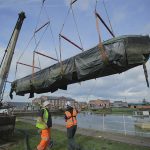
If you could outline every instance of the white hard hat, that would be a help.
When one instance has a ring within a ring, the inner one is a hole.
[[[67,101],[65,105],[67,106],[71,106],[71,105],[70,101]]]
[[[49,101],[44,101],[43,106],[44,107],[45,107],[50,104]]]

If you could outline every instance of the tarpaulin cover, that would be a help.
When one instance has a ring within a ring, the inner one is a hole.
[[[127,70],[147,62],[146,61],[149,59],[150,51],[150,40],[149,36],[128,35],[130,36],[122,36],[108,40],[103,42],[104,52],[98,45],[75,56],[62,61],[62,66],[60,62],[53,65],[33,74],[29,75],[25,77],[14,81],[11,85],[11,93],[10,91],[11,97],[14,90],[17,94],[22,96],[25,94],[30,93],[30,97],[32,97],[34,93],[38,93],[53,92],[59,89],[67,90],[67,85],[83,81],[110,75],[123,72]]]

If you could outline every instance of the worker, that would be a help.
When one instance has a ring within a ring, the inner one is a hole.
[[[78,112],[78,110],[72,107],[70,102],[68,100],[65,105],[66,105],[65,118],[67,131],[68,145],[68,150],[79,150],[79,146],[75,143],[74,138],[77,128],[77,117],[76,119]]]
[[[36,126],[39,130],[39,132],[41,135],[41,140],[38,146],[37,145],[37,150],[46,150],[49,146],[51,142],[50,141],[51,133],[52,121],[51,114],[48,108],[50,103],[48,102],[50,101],[44,101],[44,102],[41,109],[40,110],[39,114],[38,115]]]

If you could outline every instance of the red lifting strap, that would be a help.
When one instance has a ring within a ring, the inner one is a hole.
[[[77,0],[75,0],[71,2],[71,5],[75,3]]]
[[[53,60],[58,61],[58,59],[56,59],[47,55],[45,55],[45,54],[35,51],[34,52],[40,55],[44,56]]]
[[[115,37],[115,36],[111,30],[109,28],[101,17],[96,11],[95,14],[103,24],[112,36]]]
[[[17,64],[26,65],[24,66],[33,67],[39,69],[41,68],[30,65],[19,62],[17,62]]]
[[[41,30],[41,29],[45,27],[45,26],[50,24],[50,21],[49,21],[43,25],[34,32],[34,34]]]
[[[58,35],[61,37],[72,44],[79,49],[83,51],[83,49],[79,46],[70,40],[66,37],[61,34]]]

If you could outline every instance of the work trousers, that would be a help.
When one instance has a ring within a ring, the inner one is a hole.
[[[37,145],[37,150],[46,150],[49,144],[50,140],[50,128],[46,128],[48,129],[43,129],[41,132],[41,140],[38,146]]]
[[[77,125],[75,125],[69,128],[67,128],[67,132],[68,144],[68,150],[78,150],[79,148],[79,146],[75,143],[74,136],[76,132],[77,128]]]

